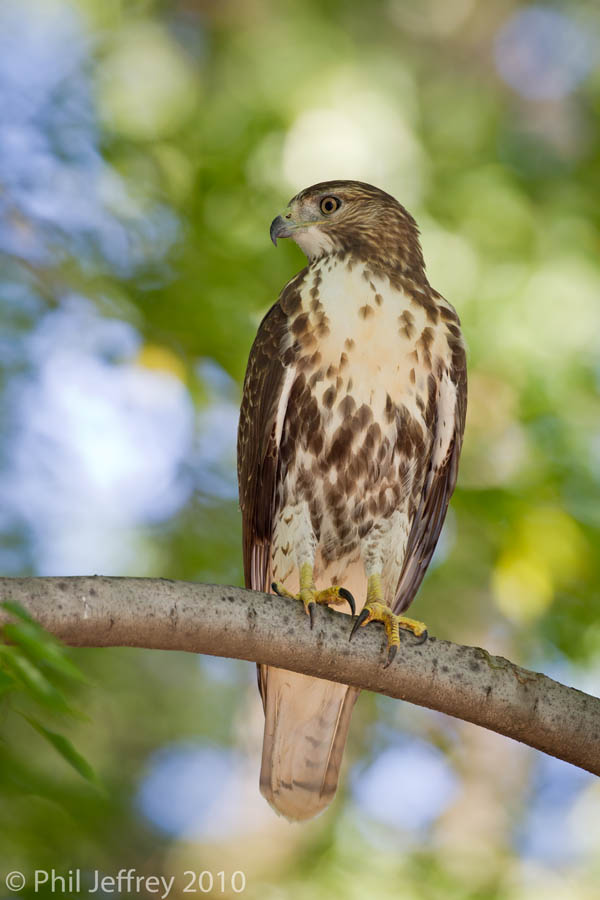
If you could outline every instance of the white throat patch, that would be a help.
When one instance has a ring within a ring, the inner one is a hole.
[[[291,236],[310,261],[317,258],[325,253],[329,253],[333,248],[333,244],[329,236],[317,225],[301,227],[292,232]]]

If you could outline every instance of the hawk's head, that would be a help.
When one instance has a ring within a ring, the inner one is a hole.
[[[331,181],[316,184],[303,190],[291,200],[286,210],[271,223],[270,235],[275,245],[278,237],[291,237],[312,261],[330,253],[337,253],[371,261],[382,268],[424,269],[416,222],[403,206],[387,193],[369,184],[355,181]]]

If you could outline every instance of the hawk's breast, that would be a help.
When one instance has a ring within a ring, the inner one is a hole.
[[[375,276],[364,263],[350,264],[327,257],[311,267],[297,292],[289,300],[291,338],[299,349],[295,377],[291,384],[281,438],[281,494],[276,505],[294,532],[293,544],[303,543],[296,518],[307,514],[324,560],[350,558],[368,535],[392,517],[403,516],[405,529],[416,508],[431,450],[431,424],[435,409],[437,378],[442,377],[449,353],[439,313],[433,311],[431,298],[393,285],[388,278]],[[276,527],[274,550],[282,545],[285,522]]]

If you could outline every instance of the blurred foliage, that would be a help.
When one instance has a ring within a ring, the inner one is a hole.
[[[0,8],[0,411],[0,557],[5,574],[144,574],[241,584],[240,524],[235,491],[235,419],[247,354],[259,321],[287,279],[305,263],[297,247],[283,241],[275,252],[267,239],[270,221],[297,190],[328,177],[354,177],[376,183],[403,201],[419,221],[430,280],[459,309],[469,348],[469,414],[459,482],[437,556],[413,609],[437,635],[486,647],[598,693],[600,548],[600,335],[598,10],[584,0],[533,6],[507,0],[373,1],[236,0],[7,0]],[[178,876],[171,897],[183,893],[185,869],[245,870],[250,897],[532,898],[597,897],[600,794],[594,781],[491,734],[369,695],[360,698],[350,739],[347,772],[334,808],[314,823],[295,829],[276,819],[258,795],[261,712],[251,666],[124,649],[64,653],[21,618],[1,653],[0,690],[45,732],[13,713],[2,716],[0,844],[1,870],[44,868],[115,874],[121,867]],[[102,791],[67,766],[61,755],[85,775],[87,759],[103,785]],[[396,760],[397,777],[382,774],[389,758]],[[71,704],[88,718],[67,715]]]
[[[5,707],[18,714],[42,737],[81,775],[89,781],[95,781],[93,770],[65,736],[46,727],[39,719],[40,712],[56,716],[77,715],[64,694],[73,684],[85,681],[80,669],[70,660],[61,644],[37,624],[22,607],[7,600],[1,607],[16,618],[18,622],[8,622],[1,628],[0,659],[0,698]],[[16,765],[17,757],[6,748],[2,748],[4,774],[10,780],[19,771],[20,788],[28,791],[27,784],[31,778],[22,778],[21,765]]]

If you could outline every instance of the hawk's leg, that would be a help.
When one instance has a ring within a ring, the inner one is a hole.
[[[297,595],[292,594],[279,584],[273,582],[271,587],[278,595],[302,601],[306,612],[310,617],[311,629],[314,623],[314,612],[315,604],[335,605],[345,602],[349,604],[352,614],[355,615],[355,604],[353,596],[347,589],[337,586],[332,586],[322,590],[316,590],[314,582],[313,566],[309,563],[303,563],[300,567],[300,589]]]
[[[367,600],[362,611],[354,623],[350,636],[351,640],[358,627],[373,621],[381,621],[384,625],[388,641],[388,658],[384,667],[388,667],[395,657],[400,642],[399,633],[400,628],[412,632],[418,639],[417,643],[422,643],[426,641],[428,636],[427,629],[424,623],[404,616],[394,614],[384,601],[380,574],[373,574],[368,577]]]

